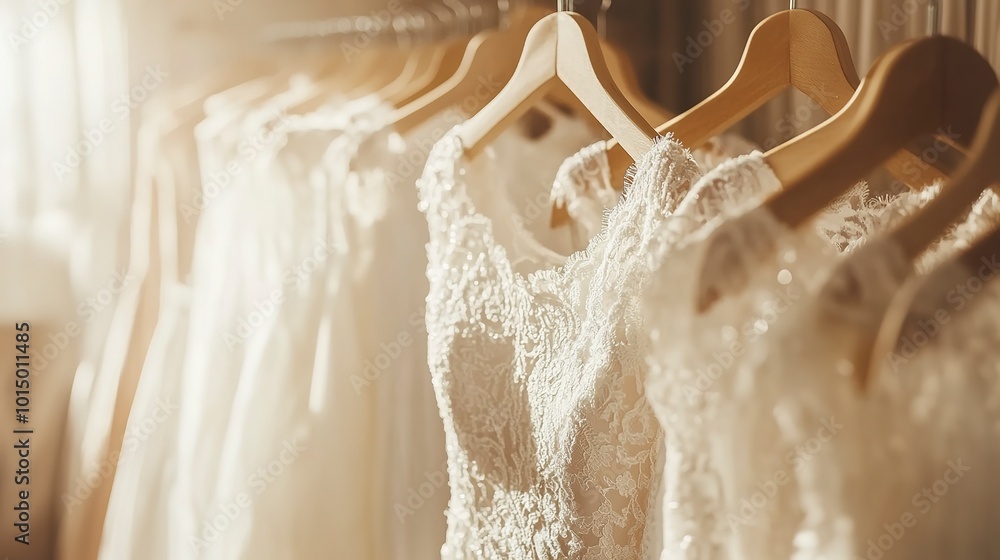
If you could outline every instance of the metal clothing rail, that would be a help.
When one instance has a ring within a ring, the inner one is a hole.
[[[509,9],[509,0],[496,1],[496,10],[484,9],[485,3],[467,5],[459,0],[440,0],[436,4],[420,7],[402,7],[398,2],[368,15],[338,17],[315,21],[278,23],[269,25],[263,32],[263,41],[277,43],[321,39],[334,39],[341,40],[354,36],[365,36],[373,40],[382,40],[388,38],[400,39],[405,35],[408,43],[433,41],[448,37],[472,34],[482,29],[502,27]]]

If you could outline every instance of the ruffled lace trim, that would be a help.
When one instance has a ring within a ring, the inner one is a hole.
[[[605,141],[601,141],[585,148],[565,160],[558,171],[552,187],[550,199],[553,204],[566,208],[567,212],[585,231],[594,232],[602,230],[606,209],[614,207],[622,197],[612,187]]]

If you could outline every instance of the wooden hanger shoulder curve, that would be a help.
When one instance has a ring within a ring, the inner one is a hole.
[[[986,283],[999,281],[992,269],[1000,254],[1000,228],[996,228],[977,241],[966,251],[956,256],[926,275],[913,277],[898,291],[884,315],[873,343],[869,363],[855,371],[855,380],[859,389],[865,390],[882,368],[887,357],[892,359],[901,341],[916,333],[911,329],[914,324],[920,329],[920,323],[915,319],[914,312],[918,307],[937,310],[932,318],[919,320],[934,320],[939,328],[951,328],[952,311],[956,311],[954,301],[949,300],[955,293],[955,282],[938,280],[935,276],[945,274],[942,280],[979,278]],[[974,299],[964,305],[974,305]],[[984,274],[984,268],[990,272]]]
[[[940,194],[920,212],[910,218],[889,234],[893,241],[902,248],[907,258],[914,260],[920,255],[966,211],[973,205],[978,197],[989,188],[1000,185],[1000,115],[1000,88],[990,99],[983,111],[982,118],[965,165],[960,168],[953,181],[947,184]]]
[[[464,124],[459,133],[468,155],[474,155],[536,102],[557,82],[564,83],[613,136],[617,138],[632,157],[640,157],[651,147],[655,131],[628,102],[615,84],[604,60],[596,33],[587,21],[578,14],[559,12],[542,19],[529,33],[521,59],[510,81],[504,89],[480,112]]]
[[[835,114],[851,99],[859,81],[846,37],[833,20],[820,12],[802,9],[794,9],[777,13],[763,20],[751,33],[740,62],[731,78],[723,87],[694,107],[656,128],[659,134],[671,133],[688,148],[699,148],[712,137],[725,131],[751,114],[783,90],[793,87],[805,94],[828,114]],[[912,186],[927,184],[941,178],[940,174],[919,163],[919,159],[912,155],[904,154],[887,162],[886,168],[893,174]],[[609,160],[613,176],[623,176],[629,165],[619,148],[609,143]]]
[[[853,98],[837,115],[796,139],[767,153],[766,160],[786,189],[764,203],[776,218],[792,227],[797,227],[813,216],[868,172],[915,138],[933,134],[943,127],[952,127],[959,145],[968,146],[974,136],[981,111],[990,95],[997,87],[997,77],[988,62],[971,47],[953,38],[938,36],[908,43],[892,49],[878,60]]]
[[[405,134],[432,116],[454,106],[464,107],[469,105],[479,108],[493,98],[513,74],[518,62],[518,55],[523,49],[526,38],[533,25],[552,12],[539,8],[528,8],[515,14],[511,28],[504,31],[488,31],[477,34],[468,43],[459,66],[455,73],[442,84],[419,98],[397,110],[390,120],[397,131]]]

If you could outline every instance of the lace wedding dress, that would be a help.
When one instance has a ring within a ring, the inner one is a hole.
[[[742,208],[779,188],[778,180],[758,155],[734,162],[727,170],[732,187],[699,195],[693,218],[670,223],[660,230],[651,263],[655,271],[645,307],[653,345],[646,391],[666,432],[667,459],[664,471],[664,559],[790,558],[799,520],[790,480],[798,457],[779,442],[773,419],[755,417],[733,403],[743,396],[766,416],[770,396],[745,369],[746,356],[762,344],[761,338],[802,299],[808,275],[828,268],[841,252],[851,251],[901,211],[891,209],[917,207],[922,199],[914,194],[892,202],[870,198],[861,186],[838,202],[817,220],[813,233],[794,234],[759,209],[744,213]],[[743,202],[733,199],[743,192]]]
[[[697,178],[698,168],[686,150],[670,138],[660,140],[640,163],[623,201],[612,209],[604,228],[585,248],[565,257],[541,245],[516,216],[517,208],[502,199],[508,187],[500,174],[480,158],[468,160],[457,136],[452,133],[435,146],[418,188],[430,227],[427,323],[431,372],[446,431],[451,491],[444,558],[644,558],[650,546],[649,517],[655,505],[660,432],[642,391],[644,341],[637,318],[644,254],[654,232]],[[602,150],[593,150],[583,165],[599,170]]]
[[[998,491],[992,479],[1000,460],[997,443],[997,368],[989,356],[997,314],[995,288],[983,289],[981,273],[996,274],[988,265],[973,271],[948,263],[925,280],[927,289],[953,288],[943,300],[921,301],[919,294],[897,353],[878,360],[886,366],[873,372],[864,392],[859,394],[852,372],[870,362],[870,341],[887,305],[913,269],[891,242],[879,240],[858,251],[824,278],[819,291],[781,325],[751,366],[759,372],[780,371],[773,384],[776,414],[787,446],[801,451],[802,460],[796,472],[804,521],[797,540],[797,558],[850,559],[858,557],[891,559],[990,558],[1000,553],[1000,542],[995,533]],[[987,192],[963,224],[945,236],[916,264],[919,271],[955,252],[978,235],[1000,225],[1000,198]],[[838,430],[826,439],[809,430],[816,418],[838,418]],[[986,293],[972,294],[970,286]],[[787,375],[807,370],[809,375]]]

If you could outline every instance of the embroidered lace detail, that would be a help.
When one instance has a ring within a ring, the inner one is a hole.
[[[809,287],[817,284],[818,271],[827,270],[841,252],[857,246],[895,212],[896,201],[871,200],[861,186],[816,220],[814,232],[793,233],[763,210],[743,210],[779,187],[777,180],[760,159],[748,156],[741,167],[729,171],[730,190],[749,184],[757,196],[719,204],[739,210],[720,211],[707,202],[705,211],[721,215],[685,238],[678,234],[672,251],[665,252],[649,289],[646,306],[652,343],[646,392],[666,433],[664,559],[790,558],[803,513],[799,504],[795,472],[800,457],[784,443],[773,413],[774,391],[769,391],[767,377],[759,378],[751,360],[773,328],[797,307]],[[695,312],[690,295],[707,293],[718,302],[703,315]],[[705,269],[703,286],[691,268]],[[726,218],[742,211],[738,218]]]
[[[737,134],[731,133],[725,133],[708,140],[704,146],[692,150],[692,155],[702,172],[706,173],[725,163],[731,158],[761,150],[759,146]]]
[[[620,193],[613,189],[608,165],[606,142],[600,141],[579,151],[564,162],[557,173],[551,193],[551,199],[553,203],[566,208],[568,214],[586,231],[599,232],[606,209],[614,207],[620,199]]]
[[[600,230],[602,221],[608,210],[619,202],[621,194],[614,189],[607,157],[607,142],[600,141],[582,150],[565,161],[556,176],[551,195],[552,202],[566,208],[567,212],[582,230],[592,235]],[[710,140],[706,146],[691,151],[691,156],[703,173],[717,185],[702,187],[713,194],[708,198],[710,206],[700,209],[698,219],[712,215],[711,208],[738,199],[737,195],[718,186],[733,179],[732,173],[755,173],[745,169],[741,159],[730,160],[733,156],[763,158],[759,151],[754,153],[754,145],[736,135],[728,134]],[[691,203],[697,203],[698,195],[692,192],[695,197]]]
[[[739,293],[748,285],[751,270],[768,254],[778,250],[778,243],[788,228],[780,223],[763,207],[758,207],[734,219],[725,221],[712,231],[707,242],[701,277],[705,281],[696,292],[696,301],[703,307],[722,297]],[[939,191],[933,186],[918,192],[909,192],[895,198],[871,197],[866,185],[862,183],[840,198],[814,219],[813,227],[840,252],[852,251],[871,237],[872,232],[882,231],[904,219],[932,199]]]
[[[717,407],[708,431],[719,448],[715,452],[729,512],[737,512],[734,536],[743,557],[854,558],[870,554],[868,546],[886,531],[885,526],[917,506],[910,500],[919,489],[932,484],[948,467],[943,454],[939,464],[921,457],[930,425],[919,426],[906,419],[913,413],[905,397],[915,389],[877,390],[870,400],[858,398],[854,377],[858,366],[870,363],[870,343],[891,300],[914,268],[888,237],[871,240],[871,234],[890,228],[922,207],[937,191],[933,190],[907,194],[884,205],[875,219],[847,220],[849,232],[857,222],[875,228],[860,239],[839,239],[823,230],[836,247],[859,247],[849,256],[823,268],[832,259],[829,250],[801,250],[778,266],[766,265],[769,274],[756,275],[763,280],[779,266],[785,266],[785,280],[802,285],[798,303],[763,324],[731,380],[714,384],[726,401]],[[885,558],[931,558],[946,553],[947,545],[930,553],[920,545],[894,543],[891,551],[881,550]],[[751,499],[773,482],[778,493],[745,516],[739,508],[743,498]],[[750,298],[763,286],[755,278],[745,297]],[[777,255],[789,250],[787,241],[778,243]],[[922,534],[936,523],[929,520]],[[883,381],[898,385],[900,379]]]
[[[447,438],[451,492],[444,558],[643,558],[659,475],[657,460],[662,436],[642,389],[645,347],[638,311],[638,293],[646,279],[641,257],[655,229],[688,190],[698,170],[687,151],[670,138],[658,141],[639,165],[623,202],[612,210],[603,229],[584,250],[569,257],[563,267],[522,275],[513,271],[507,249],[497,244],[491,219],[477,212],[468,193],[477,186],[454,131],[435,146],[419,185],[422,210],[426,212],[430,229],[427,320],[430,366]]]
[[[689,296],[679,295],[694,293],[695,285],[690,264],[702,237],[729,217],[741,212],[778,189],[780,183],[763,163],[762,153],[754,153],[723,164],[706,175],[684,200],[671,220],[658,230],[656,247],[651,251],[651,266],[656,272],[650,286],[646,305],[654,352],[649,358],[647,393],[665,430],[667,455],[665,464],[663,501],[664,559],[690,559],[723,558],[727,533],[721,482],[717,473],[708,460],[703,411],[713,399],[710,394],[711,385],[730,360],[711,364],[693,361],[676,342],[699,344],[691,338],[694,317],[691,313]],[[718,340],[718,331],[713,331],[714,340]],[[686,367],[698,362],[698,367]]]

